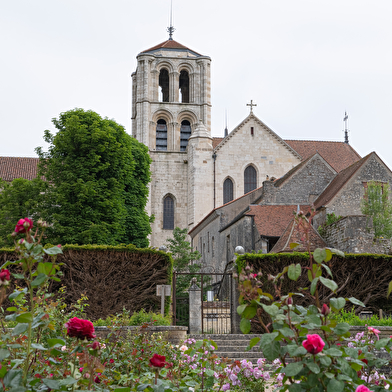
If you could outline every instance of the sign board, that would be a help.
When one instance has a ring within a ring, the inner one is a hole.
[[[171,296],[171,285],[157,285],[156,288],[156,294],[157,296],[161,296],[162,294],[162,286],[163,288],[165,297],[166,296]]]

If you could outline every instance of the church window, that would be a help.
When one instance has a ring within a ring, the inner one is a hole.
[[[253,166],[249,166],[245,169],[244,176],[244,194],[245,194],[257,188],[257,174],[255,169]]]
[[[163,207],[163,229],[168,230],[173,230],[174,228],[174,198],[169,195],[164,198]]]
[[[233,200],[233,183],[231,179],[229,178],[228,178],[224,181],[223,188],[223,204],[225,204]]]
[[[189,75],[187,71],[183,70],[180,73],[179,81],[180,97],[180,102],[183,103],[189,103]]]
[[[181,122],[180,137],[180,150],[182,151],[186,151],[187,143],[188,145],[188,140],[191,135],[191,126],[189,121],[185,120]]]
[[[169,102],[169,73],[167,69],[163,68],[160,72],[159,77],[159,85],[161,89],[160,92],[160,102]]]
[[[163,151],[167,150],[167,124],[165,120],[161,119],[157,121],[156,134],[156,150],[160,150]]]
[[[254,136],[254,127],[251,127],[250,131],[251,129],[251,135]]]

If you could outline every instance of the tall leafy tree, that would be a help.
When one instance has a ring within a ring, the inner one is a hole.
[[[42,208],[43,198],[43,194],[46,188],[46,183],[39,178],[33,179],[32,181],[18,177],[11,182],[7,182],[0,179],[0,223],[0,246],[10,246],[14,244],[14,240],[11,235],[15,228],[15,225],[19,219],[27,217],[34,219],[34,220],[40,217],[40,212]]]
[[[392,238],[392,204],[390,200],[390,192],[389,183],[382,183],[373,181],[368,183],[365,193],[365,197],[362,201],[361,207],[362,213],[372,218],[374,231],[375,231],[375,237],[379,237]]]
[[[52,223],[48,234],[54,242],[81,244],[116,244],[120,242],[134,243],[139,246],[143,239],[145,241],[150,227],[145,227],[142,235],[129,231],[132,223],[148,219],[144,210],[145,201],[138,200],[137,206],[131,196],[134,186],[146,187],[149,180],[149,158],[146,151],[126,133],[123,127],[114,121],[100,116],[95,112],[75,109],[60,114],[59,118],[51,120],[57,129],[57,134],[45,130],[44,139],[50,145],[47,153],[40,148],[36,149],[40,159],[40,174],[45,177],[48,183],[48,189],[45,195],[48,201],[44,217]],[[138,158],[138,164],[145,165],[137,170],[133,153],[147,156]],[[141,172],[146,173],[143,179],[138,179],[136,175]],[[147,195],[145,191],[141,197],[145,199]]]

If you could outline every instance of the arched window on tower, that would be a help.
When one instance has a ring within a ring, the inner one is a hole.
[[[164,198],[163,205],[163,229],[168,230],[173,230],[174,228],[174,200],[172,196],[168,195]]]
[[[159,79],[159,85],[161,89],[160,88],[159,101],[162,102],[169,102],[169,73],[167,69],[164,68],[160,70]]]
[[[187,120],[185,120],[181,122],[180,137],[180,151],[186,151],[187,143],[188,145],[188,140],[191,135],[191,126],[189,121]]]
[[[180,73],[179,81],[180,97],[180,102],[183,103],[189,103],[189,75],[187,71],[183,70]]]
[[[257,188],[257,174],[256,170],[253,166],[249,165],[245,170],[244,175],[244,194],[245,194]]]
[[[233,200],[233,183],[231,179],[229,178],[228,178],[224,181],[223,188],[223,204],[225,204]]]
[[[165,120],[161,119],[157,121],[156,132],[156,150],[163,150],[163,151],[167,150],[167,125]]]

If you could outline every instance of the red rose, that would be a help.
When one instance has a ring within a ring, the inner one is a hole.
[[[165,366],[166,362],[166,358],[167,357],[163,356],[157,354],[154,354],[152,358],[149,360],[150,364],[150,366],[158,367],[161,368]]]
[[[95,341],[91,344],[87,346],[93,349],[94,350],[96,350],[100,349],[100,345],[98,341]]]
[[[303,341],[302,344],[303,346],[309,353],[314,354],[320,353],[325,345],[325,344],[321,337],[317,334],[308,334],[307,336],[307,340]]]
[[[33,221],[28,218],[24,218],[19,220],[15,227],[15,232],[18,233],[24,233],[31,230],[33,226]]]
[[[321,310],[321,314],[325,316],[327,316],[330,312],[330,311],[329,307],[325,304],[324,303]]]
[[[75,337],[79,339],[87,339],[89,340],[95,338],[93,323],[88,320],[85,320],[75,317],[71,319],[64,325],[67,329],[67,333],[69,337]]]
[[[1,284],[7,285],[10,280],[10,272],[6,269],[2,269],[0,273],[0,285],[3,285]]]

